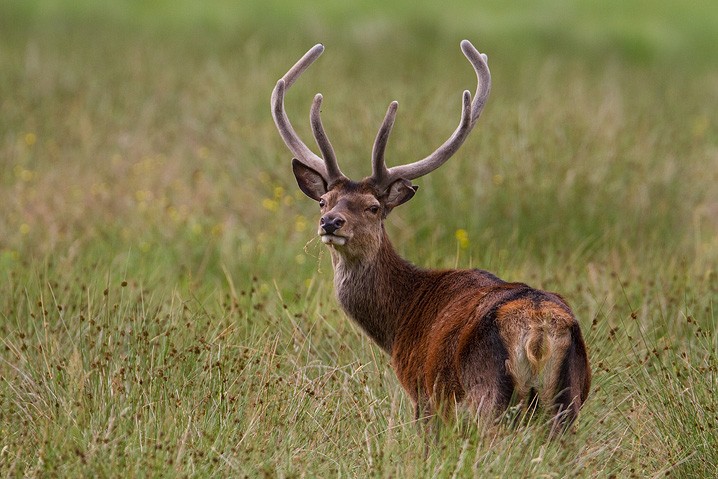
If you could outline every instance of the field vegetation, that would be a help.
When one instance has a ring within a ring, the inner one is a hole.
[[[718,477],[718,41],[718,13],[712,1],[498,1],[418,2],[188,1],[0,0],[0,477]],[[389,101],[397,99],[401,107],[387,155],[389,165],[421,158],[445,140],[458,121],[461,90],[474,87],[474,76],[457,46],[466,37],[489,56],[494,88],[479,125],[457,156],[421,181],[416,198],[393,213],[386,225],[399,252],[426,267],[477,267],[565,295],[579,317],[594,369],[593,389],[574,432],[551,443],[540,420],[483,434],[468,421],[445,427],[438,441],[426,441],[384,355],[341,313],[333,296],[331,265],[323,245],[315,237],[316,205],[295,187],[288,154],[270,118],[269,95],[278,77],[313,44],[323,42],[327,51],[287,96],[287,109],[299,133],[309,141],[308,108],[315,92],[325,94],[323,120],[348,176],[368,175],[370,148]]]

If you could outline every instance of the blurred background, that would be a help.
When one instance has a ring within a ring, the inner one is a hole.
[[[437,172],[420,181],[421,195],[390,218],[389,227],[401,251],[431,267],[473,263],[511,272],[537,260],[606,262],[619,251],[635,256],[715,257],[717,204],[716,114],[718,101],[718,12],[709,1],[526,1],[392,2],[210,1],[1,1],[0,6],[0,147],[1,175],[0,264],[8,266],[35,258],[112,258],[141,274],[216,287],[225,283],[224,267],[245,277],[262,276],[266,285],[290,263],[303,272],[297,286],[314,276],[322,249],[313,241],[315,207],[297,191],[289,167],[289,156],[269,117],[268,98],[276,80],[314,43],[324,42],[327,51],[287,96],[287,110],[300,134],[312,145],[307,118],[308,106],[317,90],[325,94],[324,119],[344,169],[356,179],[368,174],[370,146],[388,102],[399,99],[399,117],[388,151],[388,164],[407,163],[432,152],[455,128],[462,89],[474,89],[474,77],[457,46],[466,37],[490,57],[494,88],[483,119],[459,155]]]
[[[302,244],[311,237],[314,210],[297,194],[289,168],[289,157],[271,123],[267,101],[275,81],[309,46],[322,41],[328,50],[287,97],[287,110],[306,142],[311,142],[305,118],[313,93],[325,93],[325,122],[347,171],[356,178],[368,173],[369,148],[387,103],[396,98],[401,106],[388,162],[408,162],[433,150],[455,127],[461,90],[473,87],[473,77],[456,45],[465,37],[489,54],[495,85],[484,118],[459,157],[423,182],[421,200],[397,216],[399,240],[412,250],[414,239],[432,265],[453,256],[458,236],[463,246],[511,242],[541,256],[549,243],[557,250],[574,250],[628,241],[630,249],[645,241],[692,248],[715,230],[715,155],[718,43],[718,12],[709,1],[567,1],[351,2],[256,1],[1,1],[0,6],[0,115],[3,210],[0,216],[0,256],[6,264],[28,254],[44,255],[60,244],[64,252],[90,248],[147,252],[167,240],[182,238],[173,266],[193,257],[185,269],[218,272],[218,264],[267,254],[267,238]],[[288,261],[280,247],[271,246],[276,269]],[[698,222],[702,231],[684,234]]]

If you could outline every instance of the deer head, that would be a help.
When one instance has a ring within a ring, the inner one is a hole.
[[[491,78],[485,54],[480,54],[467,39],[461,42],[461,49],[475,71],[478,83],[474,96],[467,90],[463,92],[461,117],[458,127],[442,145],[427,157],[409,164],[387,168],[385,160],[386,145],[396,117],[398,104],[395,100],[389,106],[372,148],[372,175],[359,181],[352,181],[341,172],[334,150],[325,132],[320,115],[322,95],[316,94],[311,108],[310,119],[312,131],[322,156],[315,155],[298,136],[290,123],[284,108],[284,94],[303,72],[322,54],[324,47],[320,44],[314,46],[277,82],[271,97],[273,118],[282,138],[295,157],[292,163],[293,171],[300,188],[307,196],[319,202],[321,210],[318,233],[325,244],[332,245],[336,251],[347,257],[371,257],[377,251],[383,235],[383,219],[396,207],[411,199],[419,188],[410,182],[427,174],[444,164],[460,147],[476,124],[488,97],[491,85]]]

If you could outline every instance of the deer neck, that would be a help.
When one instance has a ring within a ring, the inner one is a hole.
[[[391,244],[384,230],[380,246],[374,257],[348,258],[332,248],[332,261],[334,269],[334,281],[336,295],[343,309],[380,347],[390,354],[396,331],[399,326],[402,311],[406,308],[417,283],[421,279],[422,271],[398,255]]]

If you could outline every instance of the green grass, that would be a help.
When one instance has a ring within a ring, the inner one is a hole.
[[[711,2],[521,2],[387,3],[299,2],[106,2],[47,0],[29,2],[0,0],[0,442],[0,476],[245,477],[660,477],[712,477],[718,475],[718,312],[718,46],[713,40],[718,14]],[[317,207],[296,189],[286,151],[269,116],[269,94],[277,78],[314,42],[324,42],[327,52],[289,93],[286,106],[300,134],[309,141],[308,109],[313,93],[325,93],[324,120],[345,172],[357,178],[368,173],[370,146],[389,101],[400,100],[399,116],[387,154],[390,164],[411,161],[429,152],[448,136],[458,120],[461,91],[475,81],[457,45],[466,36],[489,55],[495,87],[481,121],[461,152],[441,169],[420,181],[417,197],[393,213],[387,224],[398,251],[418,264],[434,267],[483,267],[503,277],[562,292],[580,319],[594,369],[594,386],[575,432],[559,442],[547,443],[543,426],[537,422],[484,435],[466,423],[446,427],[439,441],[428,446],[384,355],[348,321],[334,300],[328,256],[313,234]]]

